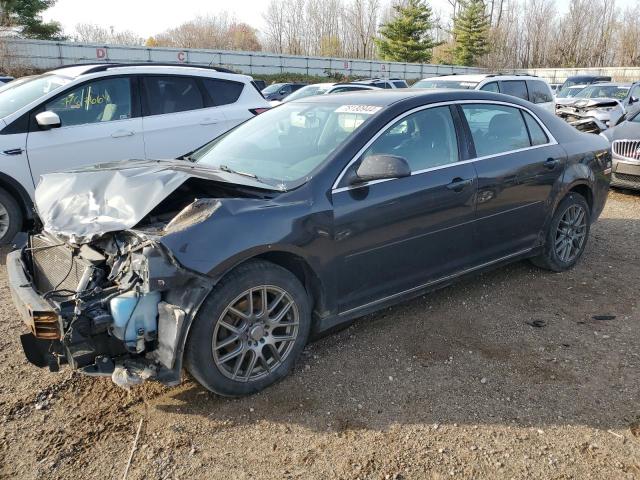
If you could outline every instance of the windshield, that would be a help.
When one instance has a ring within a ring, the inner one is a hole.
[[[0,118],[8,116],[41,97],[61,87],[72,80],[66,77],[50,74],[45,75],[25,77],[4,85],[0,89]]]
[[[588,78],[584,78],[567,79],[562,85],[558,93],[557,97],[564,98],[569,97],[568,93],[570,88],[576,86],[581,85],[584,87],[591,83]]]
[[[563,94],[558,94],[557,97],[560,98],[572,98],[577,96],[584,90],[585,86],[574,86],[576,87],[571,87],[567,89],[566,90]]]
[[[411,88],[432,89],[438,88],[457,89],[473,89],[477,86],[479,82],[462,81],[429,79],[427,80],[422,80],[415,83]]]
[[[596,84],[587,87],[580,91],[576,97],[585,98],[612,98],[621,100],[625,98],[629,91],[630,87],[626,86],[606,85],[600,85]]]
[[[284,101],[287,102],[298,99],[318,95],[325,94],[332,85],[310,85],[302,88],[293,93],[285,98]]]
[[[325,103],[287,103],[253,118],[194,153],[190,159],[198,163],[218,169],[256,177],[261,181],[280,189],[285,188],[287,183],[305,180],[346,140],[381,108],[377,106],[357,105],[349,105],[337,102],[329,104]]]
[[[280,88],[287,84],[283,83],[277,83],[268,86],[264,89],[262,91],[263,94],[269,94],[277,92]]]

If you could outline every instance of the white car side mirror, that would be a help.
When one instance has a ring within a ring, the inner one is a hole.
[[[56,113],[49,111],[45,111],[40,113],[35,116],[36,121],[40,128],[44,130],[48,130],[54,128],[58,128],[61,126],[61,122],[60,118]]]

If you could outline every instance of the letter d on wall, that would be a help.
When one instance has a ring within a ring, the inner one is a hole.
[[[96,51],[96,58],[101,59],[107,58],[106,57],[107,52],[105,48],[97,48]]]

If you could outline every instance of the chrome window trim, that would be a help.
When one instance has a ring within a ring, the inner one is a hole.
[[[543,130],[547,136],[548,140],[546,144],[537,145],[479,157],[447,164],[437,166],[412,172],[411,176],[422,174],[432,171],[475,162],[500,156],[541,148],[559,144],[546,126],[535,113],[526,107],[511,103],[502,101],[482,100],[460,100],[456,101],[441,102],[420,106],[403,113],[384,125],[357,153],[342,170],[332,187],[332,193],[338,193],[349,190],[365,187],[376,184],[396,180],[397,178],[383,179],[350,186],[338,187],[348,170],[373,143],[389,128],[396,123],[404,118],[417,112],[431,108],[454,105],[475,104],[486,104],[506,106],[523,110],[530,114]]]

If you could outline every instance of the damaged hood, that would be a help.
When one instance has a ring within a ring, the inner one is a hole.
[[[570,102],[565,102],[561,105],[564,107],[570,107],[583,110],[590,110],[595,109],[612,107],[616,107],[621,105],[619,101],[615,99],[611,98],[575,98]]]
[[[251,187],[274,190],[271,186],[251,178],[220,171],[183,160],[150,161],[146,160],[128,160],[121,162],[107,163],[70,171],[43,175],[35,193],[35,206],[45,230],[61,237],[73,244],[78,245],[89,242],[96,237],[106,233],[132,228],[156,206],[192,176],[222,182],[240,184]]]

